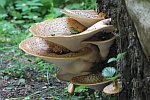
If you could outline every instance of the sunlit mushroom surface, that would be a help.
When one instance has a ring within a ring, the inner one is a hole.
[[[40,57],[41,56],[50,57],[63,58],[76,57],[80,57],[87,54],[91,53],[93,51],[89,48],[84,48],[76,52],[72,52],[66,48],[58,44],[45,40],[39,37],[31,37],[33,38],[29,38],[21,42],[19,46],[22,50],[29,54]]]
[[[110,84],[103,89],[103,92],[107,94],[116,94],[118,93],[123,89],[116,86],[118,85],[114,85],[114,82]]]
[[[78,17],[85,18],[98,19],[104,19],[105,15],[105,14],[102,16],[101,16],[96,12],[98,11],[92,10],[61,10],[61,12],[67,15],[70,15]]]
[[[89,38],[93,35],[100,31],[106,30],[104,31],[108,32],[112,31],[111,32],[115,29],[113,25],[109,25],[109,24],[111,20],[110,18],[108,19],[102,20],[96,23],[84,31],[77,34],[68,35],[52,36],[51,35],[51,34],[55,34],[56,33],[51,33],[47,36],[43,35],[43,33],[38,32],[37,28],[42,30],[45,28],[43,27],[38,28],[40,27],[37,26],[39,25],[31,26],[30,30],[33,35],[37,37],[40,37],[46,40],[53,42],[57,44],[59,44],[67,48],[72,51],[76,51],[86,46],[86,44],[81,44],[80,42],[84,40],[85,39]],[[44,30],[49,32],[49,29],[46,29]],[[40,28],[44,28],[42,29]]]
[[[99,14],[94,10],[61,10],[61,12],[75,19],[81,23],[83,25],[87,27],[89,27],[96,23],[97,22],[104,19],[106,15],[105,13],[101,13]]]
[[[47,20],[43,22],[37,23],[37,24],[30,27],[30,30],[33,34],[34,35],[51,36],[66,36],[79,33],[85,30],[86,28],[86,27],[79,23],[79,22],[72,18],[62,17],[64,18],[58,18],[50,20]]]
[[[110,80],[107,80],[103,77],[102,77],[101,73],[95,73],[97,74],[92,73],[94,74],[90,74],[73,77],[71,80],[71,84],[72,83],[76,85],[79,85],[86,86],[92,89],[102,91],[105,86],[109,84]]]

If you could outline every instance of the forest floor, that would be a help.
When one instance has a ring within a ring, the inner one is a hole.
[[[63,97],[65,93],[65,89],[67,86],[67,82],[60,81],[56,78],[54,73],[53,72],[49,72],[47,77],[45,73],[45,75],[42,74],[44,73],[39,73],[39,70],[35,70],[33,66],[36,66],[35,62],[27,61],[28,60],[22,59],[20,60],[22,64],[23,63],[32,63],[30,68],[29,66],[20,71],[21,72],[20,74],[16,74],[18,71],[19,70],[9,69],[5,68],[6,69],[9,70],[10,73],[9,73],[5,70],[4,70],[4,65],[8,67],[11,62],[12,65],[12,63],[11,59],[3,59],[3,66],[0,66],[0,70],[3,72],[0,72],[0,100],[49,100],[53,99],[54,100],[63,98]],[[35,57],[31,59],[34,61]],[[15,71],[15,74],[12,72],[10,71]],[[22,76],[17,76],[17,75],[21,75]],[[14,63],[16,63],[15,61]],[[10,74],[12,75],[9,75]]]

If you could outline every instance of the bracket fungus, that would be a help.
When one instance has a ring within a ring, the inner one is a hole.
[[[110,83],[111,81],[110,80],[106,80],[101,74],[102,73],[98,73],[94,74],[95,73],[91,74],[83,75],[75,77],[74,76],[71,80],[71,83],[75,85],[79,85],[86,86],[92,89],[102,91],[104,87]]]
[[[49,41],[43,39],[38,37],[31,37],[33,38],[29,38],[21,42],[19,46],[21,49],[27,53],[32,55],[38,57],[55,64],[60,68],[68,72],[69,73],[75,74],[80,73],[84,71],[89,71],[95,62],[99,62],[97,61],[101,58],[97,55],[98,56],[94,55],[98,53],[98,49],[94,46],[88,47],[83,48],[75,52],[69,52],[69,50],[64,47]],[[87,60],[91,58],[91,57],[94,59],[87,61],[85,60]],[[55,53],[54,51],[55,49]]]
[[[120,92],[123,88],[122,86],[122,82],[120,80],[116,80],[118,81],[115,81],[109,85],[104,88],[103,91],[104,93],[109,94],[116,94]]]
[[[84,75],[92,73],[90,71],[88,72],[82,72],[78,74],[75,74],[69,73],[61,69],[57,72],[56,76],[59,80],[68,81],[69,81],[74,77]]]
[[[96,11],[92,10],[62,10],[61,12],[66,14],[73,18],[68,17],[58,18],[51,20],[47,20],[34,25],[30,27],[30,32],[35,36],[24,40],[19,44],[19,48],[23,50],[25,52],[29,54],[43,59],[49,62],[57,65],[60,69],[57,73],[56,77],[61,80],[67,81],[71,81],[71,83],[68,88],[68,91],[72,94],[74,91],[74,85],[83,85],[89,87],[89,88],[102,91],[104,87],[110,83],[110,80],[106,80],[100,73],[95,74],[91,74],[91,69],[95,64],[99,63],[101,59],[100,57],[101,55],[103,61],[106,57],[109,51],[110,46],[112,45],[115,38],[114,36],[108,39],[102,41],[98,40],[94,41],[89,39],[92,38],[97,34],[102,34],[97,32],[101,32],[105,31],[106,33],[107,34],[111,32],[115,29],[113,25],[110,25],[111,19],[112,18],[104,19],[106,14],[102,13],[98,14]],[[104,54],[104,51],[108,51],[106,52]],[[100,51],[100,55],[99,54]]]
[[[53,42],[57,44],[59,44],[67,48],[72,51],[76,51],[86,46],[86,44],[81,44],[80,42],[86,39],[91,37],[93,35],[100,31],[104,30],[109,31],[114,30],[114,26],[113,25],[109,25],[109,24],[111,20],[110,17],[109,19],[105,19],[98,22],[93,25],[85,30],[85,31],[82,32],[77,34],[67,35],[61,35],[51,36],[51,34],[55,34],[56,28],[55,30],[55,28],[47,28],[45,27],[50,26],[46,24],[50,24],[51,26],[51,23],[46,23],[42,22],[43,26],[44,27],[39,27],[38,24],[33,26],[31,26],[30,30],[33,35],[37,37],[40,37],[46,40]],[[62,25],[61,24],[59,21],[60,24],[53,23],[53,24],[57,24],[55,25],[53,26],[59,26],[59,24],[61,28]],[[49,33],[49,35],[47,34],[46,37],[44,32],[47,32],[49,32],[49,31],[54,33]],[[44,31],[40,33],[39,29]],[[55,31],[50,31],[50,29],[52,30],[54,29]],[[56,32],[57,33],[61,33],[62,31],[58,32]],[[63,20],[62,23],[64,22]],[[44,25],[45,23],[46,25]],[[62,30],[64,30],[63,28]]]
[[[97,45],[99,47],[101,58],[101,60],[106,60],[108,54],[111,46],[114,42],[115,38],[115,36],[110,32],[108,32],[112,34],[109,34],[105,33],[105,36],[109,38],[106,38],[102,36],[99,37],[97,34],[102,34],[100,32],[96,34],[94,34],[96,35],[88,39],[81,42],[81,43],[86,44],[84,43],[89,43]]]
[[[99,14],[94,10],[61,10],[61,12],[75,19],[81,23],[83,25],[87,27],[89,27],[96,23],[97,22],[104,19],[105,17],[105,13],[101,13]]]

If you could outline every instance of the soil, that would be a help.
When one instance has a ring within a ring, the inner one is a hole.
[[[59,100],[63,99],[63,97],[65,93],[65,89],[68,85],[67,86],[67,82],[65,82],[57,80],[54,74],[50,72],[49,75],[49,82],[47,81],[46,76],[45,76],[41,74],[37,71],[32,68],[34,67],[29,67],[24,69],[22,78],[19,78],[19,76],[14,77],[16,76],[10,75],[13,77],[4,77],[6,76],[5,73],[0,73],[0,100],[6,100],[12,98],[20,98],[18,99],[12,99],[15,100],[24,100],[22,99],[30,95],[32,97],[29,99],[23,99],[26,100],[50,100],[56,98],[61,99]],[[8,60],[7,62],[6,60],[2,62],[4,63],[6,62],[5,66],[7,66]],[[3,69],[4,67],[0,65],[0,69]],[[22,60],[25,61],[27,60]]]

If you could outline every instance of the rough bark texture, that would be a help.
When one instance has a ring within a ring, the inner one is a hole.
[[[148,62],[148,60],[145,55],[146,53],[143,52],[142,46],[139,40],[135,26],[133,21],[130,16],[131,14],[127,12],[127,10],[125,0],[97,0],[98,7],[98,11],[100,12],[102,11],[106,13],[107,13],[107,17],[111,17],[112,19],[112,24],[114,24],[115,25],[117,29],[114,33],[116,36],[117,53],[127,52],[126,56],[125,56],[118,62],[117,63],[120,67],[119,72],[120,70],[122,80],[123,80],[124,85],[124,89],[123,90],[119,95],[119,100],[149,100],[150,98],[150,62]]]

